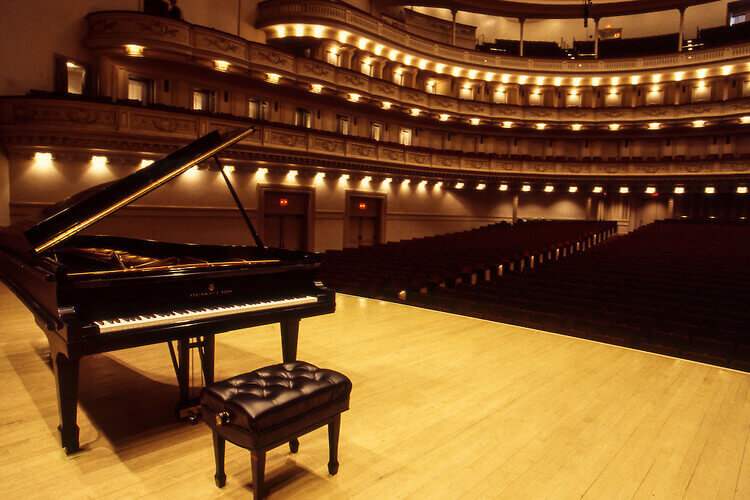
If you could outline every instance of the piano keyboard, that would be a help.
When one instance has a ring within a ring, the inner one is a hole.
[[[313,296],[306,296],[280,300],[202,308],[162,314],[152,314],[135,317],[109,320],[94,321],[101,333],[117,332],[127,330],[151,327],[185,321],[200,320],[215,317],[246,313],[313,303],[317,302],[317,298]]]

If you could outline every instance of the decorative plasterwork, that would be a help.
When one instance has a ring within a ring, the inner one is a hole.
[[[256,132],[223,154],[235,163],[260,159],[267,160],[271,154],[290,162],[308,164],[314,167],[323,163],[381,171],[397,170],[415,175],[439,174],[453,171],[468,175],[500,176],[518,174],[544,175],[552,177],[577,175],[622,176],[632,175],[662,177],[681,175],[745,175],[750,173],[750,161],[734,159],[727,161],[662,161],[608,162],[575,161],[509,160],[495,156],[439,151],[430,152],[423,149],[390,144],[386,145],[356,137],[336,136],[311,130],[255,122]],[[249,120],[209,119],[202,115],[154,110],[145,111],[138,107],[89,102],[29,98],[0,98],[0,140],[11,157],[29,159],[40,149],[53,152],[58,159],[89,161],[92,154],[105,152],[113,161],[130,162],[139,161],[144,152],[163,154],[193,138],[215,129],[224,132],[251,125]]]

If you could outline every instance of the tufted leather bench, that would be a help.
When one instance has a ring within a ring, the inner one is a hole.
[[[258,499],[263,497],[263,479],[266,451],[289,441],[291,453],[295,453],[298,448],[297,437],[327,424],[329,439],[329,471],[333,476],[338,470],[337,452],[341,413],[348,409],[352,383],[347,377],[335,371],[322,369],[305,362],[291,362],[266,367],[207,386],[202,391],[200,397],[202,419],[212,428],[216,468],[215,480],[218,487],[225,486],[224,455],[226,440],[251,451],[254,498]]]

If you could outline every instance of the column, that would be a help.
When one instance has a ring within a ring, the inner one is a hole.
[[[0,226],[6,226],[10,224],[10,212],[9,173],[9,160],[4,151],[0,148]]]
[[[593,215],[592,206],[592,198],[593,197],[589,196],[586,199],[586,220],[590,220],[594,219]]]
[[[679,25],[678,42],[678,51],[682,51],[683,39],[684,20],[684,16],[686,9],[686,7],[682,7],[684,8],[679,9],[680,19]]]
[[[518,218],[519,195],[517,193],[513,195],[512,216],[512,221],[514,224],[517,222]]]
[[[519,40],[520,42],[519,51],[519,55],[523,57],[524,33],[524,27],[525,19],[523,18],[519,18],[520,30]]]
[[[594,18],[595,26],[594,40],[595,44],[594,49],[594,54],[595,58],[598,58],[599,52],[599,26],[600,18]]]
[[[455,46],[456,44],[456,22],[457,10],[453,9],[451,10],[452,16],[452,21],[451,44]]]

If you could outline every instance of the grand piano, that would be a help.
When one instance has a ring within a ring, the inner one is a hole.
[[[197,349],[205,384],[213,383],[215,334],[263,324],[280,323],[283,362],[295,360],[300,318],[330,313],[335,311],[335,295],[316,280],[320,261],[318,254],[264,246],[246,213],[237,194],[216,155],[253,132],[251,128],[223,134],[214,131],[127,177],[86,190],[45,210],[37,216],[0,229],[0,276],[31,312],[48,339],[56,381],[62,445],[69,454],[79,449],[79,429],[76,422],[80,357],[166,341],[177,376],[179,395],[176,411],[180,417],[188,417],[195,402],[190,398],[191,350]],[[173,243],[114,236],[80,234],[88,227],[196,165],[214,158],[242,217],[248,226],[250,245],[208,245]]]

